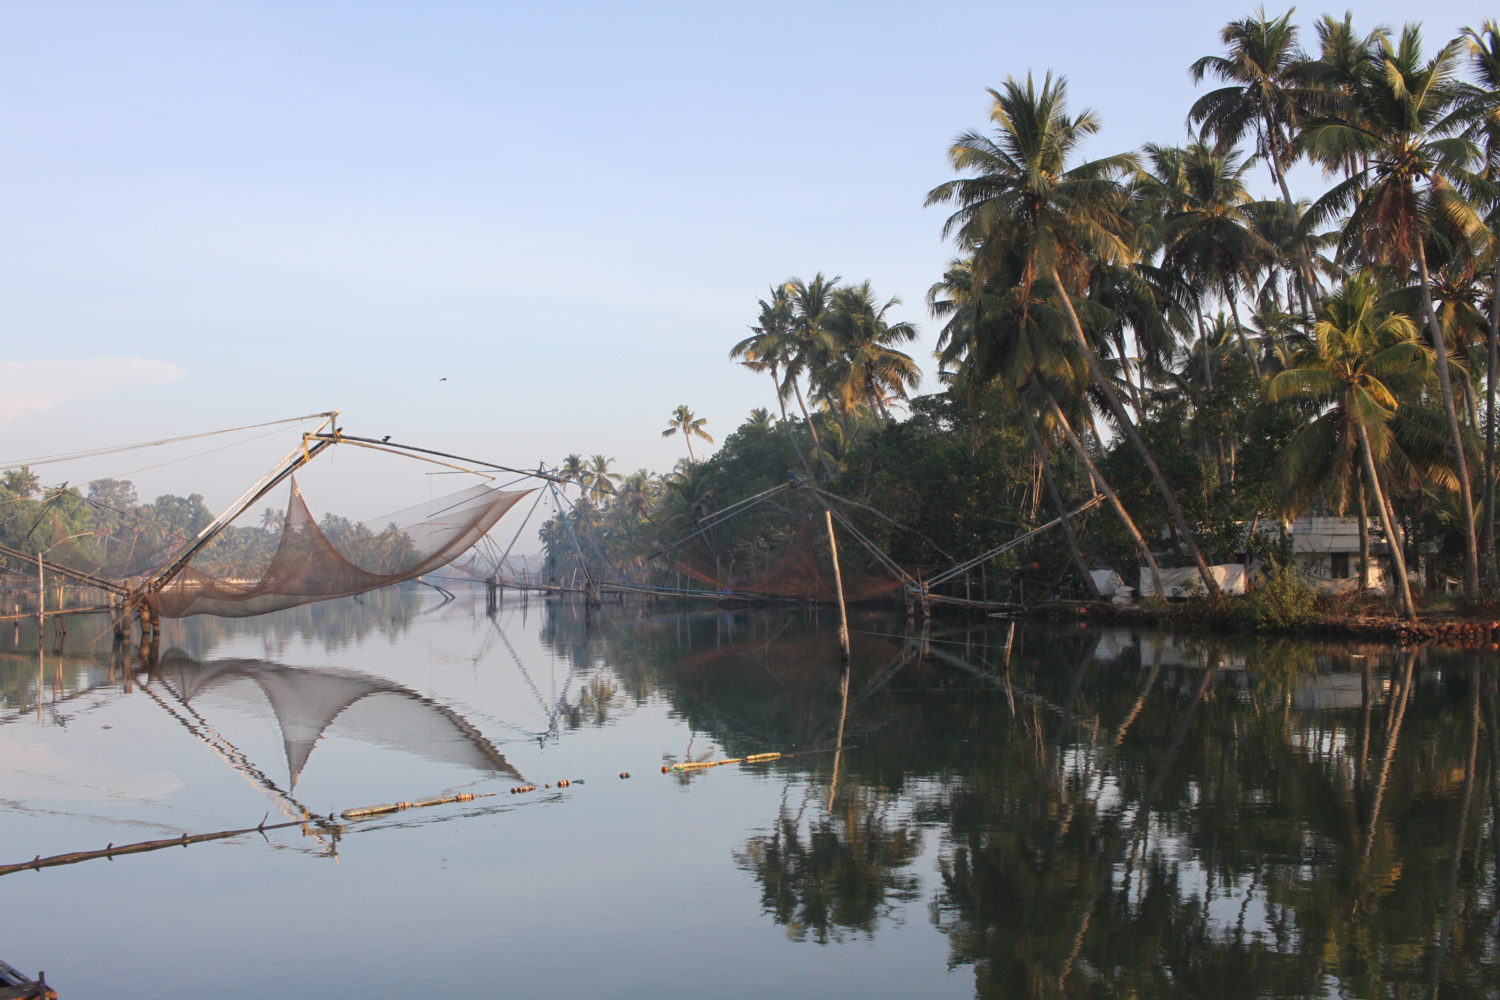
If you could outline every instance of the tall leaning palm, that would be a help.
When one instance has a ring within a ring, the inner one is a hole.
[[[1311,156],[1331,166],[1359,164],[1349,177],[1320,198],[1309,214],[1317,221],[1346,214],[1340,244],[1346,258],[1405,278],[1416,271],[1429,336],[1435,349],[1438,379],[1460,486],[1459,509],[1465,533],[1465,596],[1472,602],[1479,594],[1477,526],[1471,482],[1444,332],[1437,316],[1427,250],[1427,240],[1440,231],[1446,240],[1482,241],[1487,236],[1480,217],[1460,191],[1470,183],[1469,167],[1478,159],[1475,144],[1457,133],[1465,121],[1458,111],[1461,40],[1450,42],[1429,59],[1423,58],[1419,28],[1407,25],[1396,42],[1381,35],[1377,57],[1355,87],[1350,102],[1308,125],[1306,143]]]
[[[1024,83],[1011,77],[999,91],[991,90],[993,137],[972,131],[961,134],[950,149],[950,161],[956,170],[973,174],[943,183],[929,193],[926,204],[953,203],[959,208],[946,222],[944,231],[972,249],[981,280],[1004,258],[1019,258],[1017,292],[1022,319],[1036,308],[1057,308],[1065,328],[1088,367],[1090,379],[1107,404],[1118,427],[1149,472],[1210,596],[1220,592],[1176,497],[1134,425],[1088,337],[1072,299],[1083,291],[1094,263],[1127,262],[1133,258],[1124,215],[1125,197],[1118,178],[1138,168],[1134,156],[1122,154],[1068,167],[1068,160],[1100,125],[1089,110],[1071,118],[1066,107],[1066,81],[1048,74],[1039,88],[1029,75]]]
[[[1369,275],[1357,274],[1325,300],[1323,313],[1315,328],[1316,345],[1301,354],[1293,366],[1267,381],[1266,395],[1273,404],[1297,400],[1308,405],[1311,418],[1294,436],[1283,454],[1283,478],[1290,508],[1331,480],[1341,510],[1359,477],[1355,470],[1358,465],[1389,543],[1401,612],[1415,618],[1399,528],[1383,485],[1381,470],[1394,446],[1393,423],[1404,396],[1414,396],[1430,368],[1431,352],[1419,341],[1414,323],[1403,313],[1381,310],[1377,287]]]
[[[698,417],[685,405],[678,405],[672,412],[667,429],[662,431],[662,437],[669,437],[679,433],[683,435],[688,451],[690,461],[696,463],[692,447],[692,438],[696,436],[710,443],[714,440],[703,428],[707,418]]]

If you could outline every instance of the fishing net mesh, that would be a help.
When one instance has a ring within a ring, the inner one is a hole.
[[[810,520],[803,519],[777,563],[766,576],[754,580],[720,578],[707,570],[682,562],[677,566],[685,575],[720,592],[758,595],[832,604],[838,599],[838,588],[832,574],[826,552],[820,552],[814,541]],[[901,586],[901,581],[892,575],[851,575],[846,573],[843,578],[844,597],[847,602],[868,601],[892,592]]]
[[[329,599],[350,596],[409,580],[443,567],[479,541],[527,491],[502,491],[481,484],[378,519],[379,529],[335,517],[315,520],[293,479],[284,519],[275,546],[243,546],[243,534],[226,532],[194,556],[185,568],[146,600],[161,618],[180,618],[201,614],[229,617],[247,617]]]

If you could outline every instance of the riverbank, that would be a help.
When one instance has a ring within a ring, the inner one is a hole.
[[[1213,604],[1203,601],[1176,603],[1120,606],[1103,602],[1053,601],[1029,609],[1016,617],[1054,621],[1067,620],[1156,627],[1202,632],[1298,635],[1313,638],[1342,638],[1399,645],[1432,644],[1500,649],[1500,618],[1488,607],[1476,616],[1465,616],[1448,610],[1423,612],[1413,622],[1377,608],[1324,609],[1298,624],[1273,627],[1256,626],[1242,610],[1229,602]]]

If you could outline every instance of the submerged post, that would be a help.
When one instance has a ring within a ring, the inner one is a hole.
[[[846,606],[836,539],[834,532],[832,511],[825,507],[825,515],[835,579],[840,617],[840,641],[843,659],[846,664],[850,659],[850,639]]]

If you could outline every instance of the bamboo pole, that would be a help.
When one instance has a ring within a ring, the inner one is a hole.
[[[840,615],[840,631],[839,635],[843,661],[847,664],[850,659],[850,638],[847,613],[837,543],[834,531],[832,511],[825,507],[825,521],[830,544]]]
[[[147,841],[117,846],[112,843],[102,850],[76,852],[43,858],[39,855],[31,861],[0,866],[0,877],[22,871],[67,865],[114,856],[154,851],[174,846],[181,846],[232,837],[245,834],[269,831],[303,824],[307,820],[294,820],[275,824],[262,824],[256,827],[194,835],[184,834],[177,838]]]

